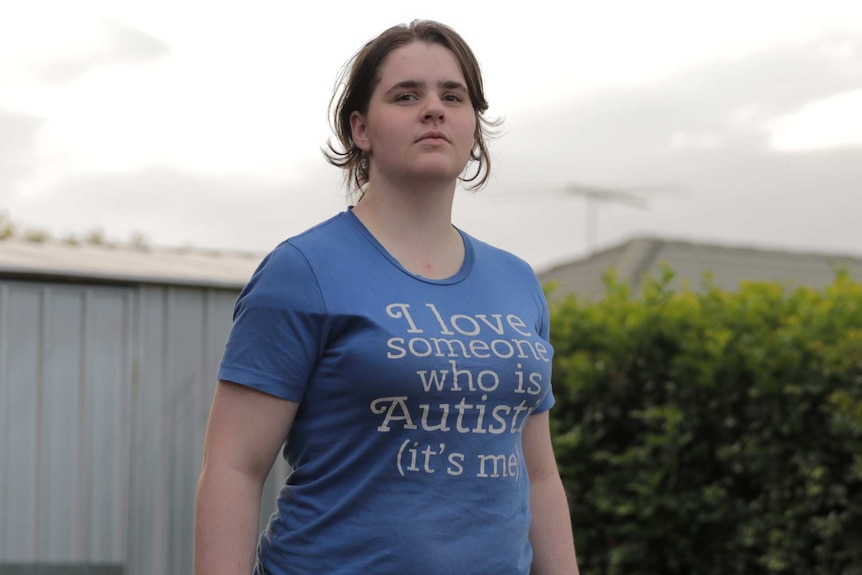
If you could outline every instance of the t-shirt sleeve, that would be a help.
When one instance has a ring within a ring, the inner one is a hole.
[[[539,323],[537,330],[542,339],[549,342],[550,340],[550,317],[549,306],[537,278],[538,294],[540,309],[540,314]],[[538,413],[546,411],[552,408],[555,403],[555,398],[553,392],[553,386],[549,385],[548,390],[540,405],[536,408],[535,412]]]
[[[234,322],[230,332],[218,373],[218,379],[238,383],[287,400],[300,402],[324,346],[328,328],[325,304],[313,271],[300,251],[290,243],[283,243],[265,258],[239,296],[234,311]]]

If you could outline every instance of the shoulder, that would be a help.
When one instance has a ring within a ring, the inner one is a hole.
[[[533,269],[528,262],[514,254],[478,239],[462,231],[465,238],[471,243],[474,254],[476,265],[490,273],[499,274],[505,274],[514,278],[519,278],[531,284],[538,284],[538,279]]]
[[[349,224],[341,213],[301,233],[284,240],[264,257],[240,295],[239,304],[252,300],[258,304],[283,305],[289,303],[303,307],[319,307],[323,301],[316,269],[316,262],[326,261],[336,255],[340,246],[345,246],[345,237],[350,233]]]
[[[346,210],[316,225],[301,233],[291,237],[284,241],[276,250],[285,249],[289,246],[310,257],[314,254],[341,250],[357,237],[358,231],[354,221],[354,217]]]
[[[353,230],[344,213],[341,213],[283,241],[264,257],[253,276],[251,281],[260,280],[259,276],[270,278],[288,278],[303,277],[312,274],[315,260],[337,254],[340,249],[349,244],[348,239]]]

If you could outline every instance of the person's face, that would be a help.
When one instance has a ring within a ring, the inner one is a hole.
[[[433,179],[454,181],[467,165],[474,142],[476,118],[463,75],[454,54],[438,43],[414,42],[391,51],[379,70],[379,81],[371,95],[367,113],[352,112],[351,119],[352,136],[357,146],[368,154],[370,159],[370,179],[372,186],[375,177],[404,182]]]

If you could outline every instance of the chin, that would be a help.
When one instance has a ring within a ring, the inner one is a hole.
[[[419,166],[412,172],[416,177],[423,180],[439,179],[445,181],[455,181],[463,172],[467,165],[452,165],[450,162],[443,166],[441,162],[435,165],[430,165]]]
[[[462,172],[453,173],[451,170],[443,171],[438,171],[428,170],[414,173],[413,178],[418,181],[429,182],[438,182],[442,184],[449,183],[455,183]]]

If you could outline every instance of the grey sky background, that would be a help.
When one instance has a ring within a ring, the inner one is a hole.
[[[399,4],[380,2],[377,10],[353,17],[339,3],[289,10],[280,3],[262,0],[220,9],[197,3],[86,2],[72,11],[58,2],[0,3],[0,208],[21,225],[44,228],[59,237],[99,228],[120,241],[140,231],[154,244],[262,251],[345,207],[338,170],[327,165],[318,151],[328,137],[326,106],[339,67],[364,41],[391,24],[423,16],[447,22],[466,36],[483,65],[492,115],[504,117],[502,133],[493,143],[494,175],[486,189],[477,193],[458,191],[454,222],[471,234],[519,254],[538,268],[585,254],[585,199],[561,193],[571,183],[627,190],[658,185],[645,210],[610,203],[598,206],[598,248],[643,235],[757,247],[862,254],[862,4],[851,2],[652,2],[569,3],[535,3],[528,13],[487,4],[443,3],[426,15]],[[47,12],[59,23],[47,24]]]

